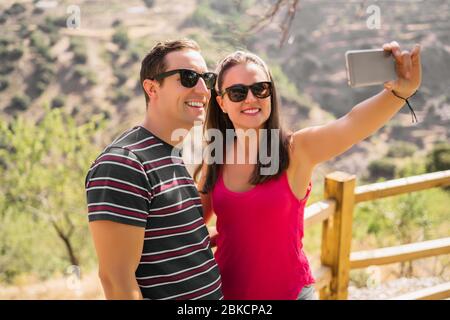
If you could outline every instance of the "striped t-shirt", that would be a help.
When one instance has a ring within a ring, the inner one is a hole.
[[[107,220],[146,228],[142,255],[135,275],[143,297],[149,299],[222,299],[220,275],[210,247],[210,238],[204,222],[199,194],[180,156],[180,150],[163,141],[141,126],[136,126],[121,135],[101,153],[92,165],[86,177],[86,186],[89,221]]]

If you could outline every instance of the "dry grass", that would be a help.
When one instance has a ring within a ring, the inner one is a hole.
[[[63,277],[55,278],[42,282],[38,282],[26,285],[6,286],[0,286],[0,299],[9,300],[92,300],[99,300],[104,299],[104,297],[100,281],[97,275],[97,272],[92,272],[84,276],[78,282],[75,278]]]

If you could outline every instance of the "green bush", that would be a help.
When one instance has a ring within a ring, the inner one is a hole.
[[[80,80],[84,78],[86,71],[86,69],[84,67],[80,66],[76,66],[74,69],[73,74],[74,78]]]
[[[44,9],[43,9],[39,7],[35,7],[32,12],[33,15],[40,15],[44,13],[45,12]]]
[[[61,28],[63,28],[67,27],[67,20],[65,16],[60,16],[62,17],[58,17],[53,19],[53,23],[57,26]]]
[[[12,43],[13,43],[13,41],[10,37],[0,36],[0,49],[7,46]]]
[[[117,81],[116,84],[118,86],[124,85],[123,84],[127,81],[128,77],[127,75],[124,71],[120,70],[116,70],[118,69],[114,70],[114,75]]]
[[[0,81],[0,91],[4,91],[7,87],[8,89],[9,83],[9,81],[5,78],[1,78]]]
[[[70,40],[70,44],[69,49],[72,50],[77,50],[75,49],[81,47],[83,48],[85,47],[85,43],[83,39],[79,37],[72,37]]]
[[[78,50],[74,52],[74,56],[73,58],[75,63],[78,64],[85,64],[87,61],[87,55],[83,52],[80,50]]]
[[[118,27],[124,24],[122,22],[120,19],[116,19],[112,22],[111,26],[114,28]]]
[[[7,48],[3,47],[1,48],[0,49],[0,59],[3,60],[3,61],[8,60],[9,52]]]
[[[97,79],[95,73],[83,66],[79,65],[74,68],[73,76],[76,79],[83,82],[83,81],[88,85],[93,85],[97,83]]]
[[[54,61],[54,57],[51,55],[50,51],[50,47],[40,46],[36,48],[38,53],[49,62],[53,62]]]
[[[422,158],[416,158],[412,157],[410,158],[409,158],[401,164],[401,166],[397,168],[396,177],[399,178],[407,177],[417,175],[424,174],[428,171],[426,171],[425,162]]]
[[[116,104],[122,104],[128,102],[131,98],[129,93],[125,90],[118,90],[115,94],[114,98],[112,100],[113,103]]]
[[[54,75],[53,71],[47,71],[48,69],[44,68],[46,69],[42,69],[42,73],[39,73],[38,72],[38,77],[37,82],[40,82],[44,84],[49,85],[50,84],[52,80]],[[37,71],[39,72],[39,70]]]
[[[7,75],[14,71],[14,66],[13,66],[9,64],[1,64],[0,62],[0,75]]]
[[[42,24],[39,24],[38,27],[41,31],[48,34],[57,32],[57,28],[53,22],[53,20],[52,18],[47,16]]]
[[[51,107],[52,109],[56,108],[60,108],[64,106],[66,102],[66,101],[65,97],[60,95],[54,98],[51,103]]]
[[[137,62],[141,60],[141,54],[138,48],[132,48],[129,53],[129,59],[131,63]]]
[[[146,6],[146,7],[151,8],[154,6],[155,2],[155,0],[143,0]]]
[[[35,80],[34,81],[33,85],[37,95],[39,96],[40,95],[46,90],[48,86],[54,78],[55,74],[54,67],[47,62],[48,61],[43,61],[42,59],[38,59],[35,63],[35,68],[33,76]]]
[[[120,49],[125,49],[128,47],[129,43],[129,39],[127,31],[125,27],[121,26],[120,26],[118,27],[117,27],[112,37],[112,42],[118,45]]]
[[[35,85],[34,87],[36,91],[37,96],[39,96],[47,89],[48,85],[48,84],[41,80],[38,80]]]
[[[389,157],[398,158],[409,157],[413,155],[417,150],[417,146],[412,143],[397,141],[399,142],[394,142],[389,148],[387,155]]]
[[[23,39],[29,38],[32,32],[27,24],[23,23],[20,26],[18,33],[18,36]]]
[[[49,74],[54,75],[55,71],[53,66],[47,62],[42,60],[38,60],[36,63],[36,70],[38,73],[45,74]]]
[[[70,49],[73,51],[74,55],[73,59],[76,64],[82,64],[86,63],[87,59],[85,43],[79,38],[73,38],[72,40],[71,38]]]
[[[371,162],[368,167],[369,173],[369,178],[372,180],[376,180],[379,178],[393,179],[395,176],[396,169],[396,165],[392,158],[383,158],[382,159],[376,160]]]
[[[428,153],[427,158],[427,162],[426,167],[429,172],[448,170],[450,169],[450,143],[441,141],[435,144],[432,150]]]
[[[12,99],[10,103],[9,108],[14,109],[12,110],[24,111],[28,109],[30,102],[30,98],[29,100],[28,96],[21,94],[16,94]]]
[[[15,61],[20,59],[23,55],[23,49],[19,47],[15,48],[13,48],[9,53],[9,58],[11,61]]]
[[[0,59],[4,60],[13,61],[19,60],[23,55],[24,52],[22,47],[11,47],[9,49],[7,45],[3,45],[5,46],[0,46]]]
[[[22,4],[18,3],[14,3],[11,7],[6,10],[5,13],[12,16],[21,14],[22,13],[26,11],[26,9]]]
[[[62,17],[46,17],[45,22],[48,25],[52,25],[55,29],[60,28],[65,28],[67,25],[67,18],[64,16],[60,16]]]
[[[50,52],[50,47],[51,43],[49,37],[39,31],[35,31],[31,34],[30,39],[30,43],[37,53],[50,62],[51,62],[55,61]]]

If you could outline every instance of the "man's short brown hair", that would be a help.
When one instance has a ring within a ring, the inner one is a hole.
[[[141,86],[144,91],[147,106],[149,101],[149,96],[145,91],[143,85],[143,81],[146,79],[153,79],[157,75],[166,71],[167,66],[166,64],[165,57],[168,53],[185,49],[190,49],[200,51],[200,47],[194,40],[186,39],[179,40],[170,40],[163,42],[158,42],[151,50],[146,56],[143,60],[141,65],[140,78]],[[162,84],[163,80],[158,81]]]

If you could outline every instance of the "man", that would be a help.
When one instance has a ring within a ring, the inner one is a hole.
[[[140,78],[147,105],[145,118],[142,124],[126,131],[107,147],[93,163],[86,177],[86,187],[90,227],[99,261],[99,275],[107,299],[222,299],[220,275],[210,247],[210,239],[203,218],[200,198],[192,179],[180,157],[175,155],[181,151],[175,147],[181,141],[173,140],[172,132],[177,129],[191,129],[195,121],[203,121],[211,90],[215,83],[215,74],[207,72],[207,67],[197,44],[190,40],[178,40],[157,44],[142,62]]]

